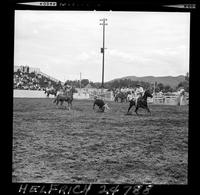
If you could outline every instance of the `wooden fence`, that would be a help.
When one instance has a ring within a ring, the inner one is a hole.
[[[177,104],[184,105],[188,105],[189,103],[189,97],[187,96],[181,99],[180,98],[178,95],[164,95],[162,96],[155,96],[152,98],[148,98],[148,103],[154,104],[165,105],[179,105]],[[114,97],[112,92],[110,91],[105,91],[102,93],[75,93],[74,95],[74,99],[94,99],[94,96],[96,96],[107,101],[114,101]],[[42,91],[34,90],[19,90],[15,89],[14,91],[13,89],[13,97],[16,98],[47,98],[46,94],[41,90]],[[48,97],[50,98],[54,98],[53,94]]]
[[[185,96],[181,98],[177,95],[165,95],[161,96],[155,96],[151,99],[153,99],[153,104],[168,105],[188,105],[189,103],[189,98]]]

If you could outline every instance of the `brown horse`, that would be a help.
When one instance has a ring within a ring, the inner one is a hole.
[[[129,114],[129,112],[133,105],[134,105],[136,106],[135,111],[135,112],[138,116],[137,110],[138,112],[139,107],[140,108],[146,109],[149,113],[151,113],[148,107],[147,100],[148,97],[152,97],[151,98],[153,97],[150,92],[151,91],[147,90],[144,92],[144,95],[138,98],[137,102],[137,106],[135,101],[134,99],[130,100],[129,108],[128,109],[127,114]]]
[[[56,103],[57,106],[60,102],[60,106],[62,106],[64,102],[67,102],[68,103],[68,107],[69,111],[71,107],[72,107],[73,95],[73,88],[71,88],[68,92],[67,90],[62,93],[58,94],[54,100],[53,103]]]
[[[56,98],[57,93],[57,89],[53,89],[55,88],[51,89],[44,89],[45,95],[46,93],[48,98],[50,94],[55,96]]]

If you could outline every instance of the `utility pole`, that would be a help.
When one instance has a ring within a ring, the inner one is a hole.
[[[154,86],[153,95],[154,93],[153,97],[153,101],[155,104],[156,91],[156,86],[157,82],[155,80],[154,82]]]
[[[81,90],[81,72],[80,75],[80,83],[79,81],[80,87],[80,92]]]
[[[105,18],[99,20],[103,22],[99,24],[102,25],[103,25],[103,47],[101,49],[101,53],[103,54],[102,65],[102,86],[101,87],[103,91],[104,85],[104,60],[105,46],[105,25],[107,25],[106,21],[108,20]]]

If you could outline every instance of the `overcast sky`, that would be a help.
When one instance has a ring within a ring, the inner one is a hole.
[[[105,69],[105,82],[117,78],[127,76],[172,76],[185,75],[189,70],[190,13],[166,12],[127,12],[67,11],[18,11],[15,12],[15,32],[14,65],[27,65],[38,68],[43,72],[62,81],[69,79],[79,79],[81,71],[83,78],[87,78],[92,81],[97,82],[101,82],[102,75],[102,53],[99,52],[103,42],[102,27],[99,20],[103,18],[107,18],[107,24],[105,34]]]

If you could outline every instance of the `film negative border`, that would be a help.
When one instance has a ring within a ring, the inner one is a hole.
[[[144,11],[142,10],[157,11],[161,10],[166,11],[186,11],[195,10],[197,6],[196,7],[196,3],[190,2],[192,3],[185,3],[180,4],[178,3],[170,4],[159,2],[160,3],[152,2],[134,1],[126,0],[120,1],[106,0],[108,1],[102,0],[51,0],[43,1],[39,0],[21,1],[16,0],[14,3],[14,8],[17,9],[56,9],[60,10],[64,9],[69,10],[96,10],[103,11],[101,10],[108,11],[106,10],[121,11],[132,11],[139,10]]]

